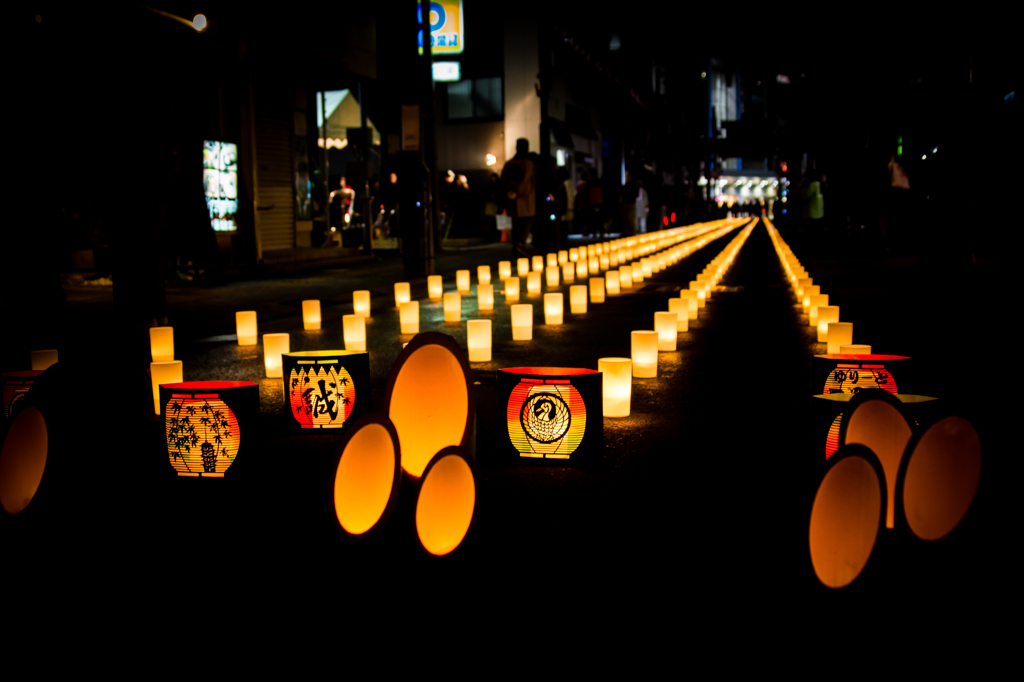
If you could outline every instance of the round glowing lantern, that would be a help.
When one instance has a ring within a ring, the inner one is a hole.
[[[815,495],[811,511],[808,536],[811,562],[816,575],[823,584],[831,588],[842,588],[853,582],[863,571],[871,556],[886,516],[886,494],[882,467],[874,453],[866,446],[850,445],[837,452],[830,462]]]
[[[457,549],[463,542],[471,527],[476,507],[476,480],[471,458],[464,448],[448,446],[437,452],[426,466],[417,492],[415,506],[415,523],[417,536],[424,550],[435,556],[445,556]]]
[[[868,388],[878,388],[893,394],[903,393],[915,393],[917,387],[911,372],[912,364],[909,357],[896,355],[874,354],[825,354],[812,357],[811,374],[812,379],[811,394],[856,393]]]
[[[517,367],[498,370],[498,423],[506,422],[508,439],[501,442],[507,456],[517,458],[568,460],[583,462],[601,458],[604,443],[602,374],[599,370],[557,367]]]
[[[319,350],[287,353],[282,356],[286,402],[287,409],[301,428],[316,429],[331,429],[342,428],[353,420],[370,411],[372,404],[370,393],[369,353],[362,351],[340,350]]]
[[[235,381],[198,381],[163,384],[159,387],[167,451],[170,464],[177,476],[222,478],[230,467],[258,440],[256,432],[259,415],[259,385],[253,382]]]
[[[427,332],[415,336],[398,357],[389,376],[387,397],[388,415],[395,426],[401,445],[402,468],[410,477],[419,478],[434,455],[444,447],[455,445],[473,452],[475,444],[475,409],[473,385],[466,354],[451,336],[435,332]]]
[[[4,373],[0,377],[0,395],[2,395],[2,417],[6,420],[13,416],[22,405],[22,401],[28,393],[35,380],[42,372],[41,370],[24,370]]]
[[[374,535],[387,520],[396,504],[401,481],[401,451],[397,430],[385,414],[369,413],[354,422],[351,429],[339,444],[333,467],[332,506],[337,527],[346,537],[365,538]]]

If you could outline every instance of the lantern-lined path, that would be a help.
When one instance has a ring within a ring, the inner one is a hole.
[[[257,486],[225,496],[181,494],[180,487],[152,485],[166,471],[166,457],[147,453],[146,488],[125,493],[124,512],[101,520],[103,554],[72,580],[77,584],[91,581],[115,600],[189,593],[183,583],[203,583],[227,597],[326,602],[316,611],[382,599],[389,608],[428,598],[548,609],[536,625],[560,630],[552,616],[610,616],[617,601],[648,615],[667,608],[697,622],[758,607],[860,605],[866,612],[897,594],[921,594],[947,579],[974,580],[980,573],[972,562],[937,567],[919,581],[882,577],[836,595],[817,585],[807,557],[806,534],[810,495],[822,462],[820,448],[806,446],[808,376],[812,354],[824,351],[801,316],[763,224],[758,224],[689,332],[680,334],[678,352],[661,353],[657,379],[634,379],[631,417],[605,420],[606,449],[602,464],[587,468],[495,462],[488,447],[503,426],[496,418],[495,369],[523,365],[596,367],[600,357],[629,355],[631,329],[653,329],[653,318],[738,232],[730,232],[624,295],[612,297],[557,327],[543,326],[542,297],[523,298],[535,304],[533,342],[512,342],[508,308],[499,297],[493,314],[494,362],[472,365],[477,393],[478,514],[464,547],[446,560],[429,561],[418,552],[407,509],[397,508],[381,536],[363,544],[345,544],[332,529],[324,478],[339,436],[296,432],[282,413],[280,381],[264,379],[261,353],[218,337],[231,329],[235,309],[261,309],[260,332],[291,332],[292,350],[341,348],[341,314],[350,311],[352,290],[369,289],[375,297],[368,330],[374,407],[382,410],[388,373],[402,346],[390,287],[400,276],[394,262],[297,278],[213,288],[200,297],[180,296],[170,311],[186,379],[254,380],[261,383],[264,418],[263,447],[277,466]],[[476,318],[475,296],[465,296],[462,324],[445,325],[440,303],[423,305],[421,330],[448,331],[465,347],[465,319]],[[454,270],[507,258],[505,250],[486,249],[443,256],[446,291],[454,288]],[[125,426],[122,441],[109,446],[126,458],[140,456],[128,440],[158,430],[148,401],[136,417],[145,427]],[[303,333],[295,303],[303,298],[324,298],[324,331]],[[876,327],[870,342],[888,351],[897,340]],[[149,394],[144,372],[128,373],[144,396]],[[980,552],[980,544],[959,541],[948,546]],[[425,298],[425,283],[413,282],[413,298]],[[127,577],[120,568],[127,561],[134,567]]]

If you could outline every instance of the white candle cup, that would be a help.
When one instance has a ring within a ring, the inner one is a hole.
[[[641,261],[635,261],[632,265],[631,275],[632,281],[634,285],[638,284],[644,281],[643,266]]]
[[[519,277],[526,277],[530,270],[529,259],[524,257],[517,259],[517,273]]]
[[[174,350],[173,327],[167,326],[163,327],[156,327],[150,328],[150,334],[152,362],[169,362],[174,360]]]
[[[620,263],[619,256],[617,251],[612,251],[609,255],[609,268],[618,268]]]
[[[290,352],[290,338],[287,333],[263,334],[263,346],[266,376],[269,378],[280,378],[283,376],[282,371],[282,354]]]
[[[401,334],[419,334],[419,301],[408,301],[400,305],[400,326]]]
[[[840,345],[839,354],[850,355],[872,355],[872,346],[865,344],[849,344],[847,345]]]
[[[531,296],[539,295],[541,292],[541,273],[537,271],[527,273],[527,294]]]
[[[498,270],[499,268],[499,280],[503,281],[511,277],[511,261],[499,261]]]
[[[407,282],[398,282],[394,284],[395,306],[399,309],[403,303],[407,303],[411,300],[410,289],[410,284]]]
[[[678,321],[677,313],[671,312],[662,312],[660,311],[655,313],[655,318],[654,322],[655,330],[658,334],[658,351],[677,351]]]
[[[571,283],[575,281],[575,262],[567,262],[562,265],[562,273],[563,279],[565,283]]]
[[[489,265],[478,265],[477,270],[478,284],[491,284],[491,269]]]
[[[456,289],[461,294],[466,294],[470,293],[471,289],[470,270],[457,270],[456,275]]]
[[[657,376],[658,349],[659,335],[657,331],[642,330],[631,332],[631,353],[633,376],[640,378],[651,378]]]
[[[478,310],[483,311],[488,311],[493,310],[494,300],[493,285],[488,283],[480,283],[477,288],[477,292]]]
[[[569,249],[568,252],[569,261],[575,263],[579,257],[578,252],[578,248],[574,247]]]
[[[813,327],[817,327],[818,309],[828,305],[828,294],[821,294],[819,295],[811,296],[810,303],[808,310],[809,318],[809,325]]]
[[[546,266],[549,267],[558,266],[558,257],[557,253],[548,253],[546,256]]]
[[[670,298],[668,302],[669,312],[676,314],[677,318],[677,332],[687,332],[689,319],[689,301],[681,298]]]
[[[623,289],[628,288],[632,286],[632,265],[624,265],[619,267],[619,273],[620,287]]]
[[[506,303],[519,301],[520,297],[520,279],[517,277],[512,277],[504,280],[505,290],[505,299]]]
[[[620,278],[619,280],[620,273],[618,269],[609,269],[605,274],[606,293],[609,295],[618,295],[620,292]]]
[[[828,324],[834,322],[839,322],[839,306],[819,306],[817,320],[817,341],[820,343],[826,343],[828,339]]]
[[[239,346],[250,346],[258,344],[257,323],[257,318],[256,311],[238,311],[236,314],[236,333]]]
[[[543,256],[539,255],[532,256],[532,266],[531,270],[534,272],[542,272],[544,268],[544,260]]]
[[[806,287],[809,287],[813,285],[813,278],[798,278],[795,286],[798,297],[802,297],[806,292]]]
[[[353,312],[357,315],[368,317],[371,315],[370,291],[366,290],[353,291]]]
[[[810,285],[803,288],[803,295],[801,299],[802,308],[804,308],[805,312],[809,310],[811,303],[811,297],[813,296],[820,295],[820,285]]]
[[[457,292],[449,292],[444,294],[443,299],[443,306],[445,322],[461,322],[461,294]]]
[[[853,328],[853,324],[845,322],[830,322],[827,327],[826,337],[827,349],[827,354],[838,354],[841,352],[840,348],[844,345],[852,344]]]
[[[646,258],[641,261],[641,266],[644,278],[646,279],[651,277],[653,273],[653,266],[650,258]]]
[[[599,259],[596,255],[588,257],[588,274],[597,274],[600,270],[600,264]]]
[[[556,265],[548,265],[545,269],[547,287],[552,288],[559,286],[559,267]]]
[[[576,261],[576,271],[575,273],[577,278],[584,278],[588,277],[588,266],[587,261],[582,258]]]
[[[492,358],[492,327],[491,320],[469,320],[467,323],[467,343],[469,362],[490,362]]]
[[[512,333],[513,340],[532,340],[533,316],[533,304],[516,304],[511,307]]]
[[[606,254],[602,253],[599,257],[599,271],[607,271],[610,266],[610,257]]]
[[[305,330],[319,330],[321,326],[320,300],[302,300],[303,325]]]
[[[590,300],[595,303],[603,303],[605,300],[605,288],[606,280],[602,277],[594,277],[589,279],[589,288]]]
[[[603,406],[603,413],[605,417],[628,417],[630,413],[630,408],[632,377],[632,361],[628,358],[618,358],[612,357],[598,359],[598,369],[602,374]]]
[[[357,314],[343,315],[343,335],[346,350],[353,351],[366,351],[366,338],[365,317]]]
[[[569,261],[569,256],[567,250],[560,250],[557,254],[558,258],[557,259],[559,265],[563,264]]]
[[[160,361],[151,363],[151,377],[155,414],[159,415],[161,412],[161,406],[159,400],[159,385],[164,384],[181,383],[183,380],[183,366],[181,361]]]
[[[574,314],[585,314],[587,311],[587,297],[588,285],[574,285],[570,287],[569,295],[570,299],[570,311]],[[603,285],[603,278],[600,280]]]
[[[441,301],[443,294],[443,286],[442,277],[439,275],[428,276],[428,298],[432,301]]]
[[[550,325],[559,325],[563,323],[563,293],[545,293],[544,298],[545,324]]]
[[[699,308],[697,291],[692,290],[681,290],[679,298],[687,302],[687,315],[690,320],[697,319]]]

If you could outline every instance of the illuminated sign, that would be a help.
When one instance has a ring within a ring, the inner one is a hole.
[[[441,0],[430,3],[430,42],[432,54],[459,54],[463,52],[464,44],[464,22],[462,0]],[[423,37],[421,29],[418,33],[418,45],[419,53],[423,54]],[[422,24],[422,14],[421,5],[417,2],[417,24]]]
[[[458,62],[435,62],[432,64],[433,74],[433,80],[437,82],[458,82],[461,78],[461,64]]]
[[[282,358],[287,402],[292,416],[302,428],[324,429],[343,428],[353,415],[357,417],[369,410],[369,355],[364,351],[306,351],[282,354]]]
[[[238,152],[237,145],[226,142],[206,140],[204,144],[203,159],[203,184],[211,225],[215,231],[227,232],[237,230],[238,194],[237,188],[238,180]]]

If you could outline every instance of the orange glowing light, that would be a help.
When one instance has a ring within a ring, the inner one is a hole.
[[[35,496],[42,481],[48,456],[49,438],[45,418],[38,408],[29,406],[21,410],[13,420],[5,435],[0,452],[0,505],[9,514],[16,514],[24,510]]]
[[[586,429],[586,406],[577,389],[565,380],[524,379],[513,390],[507,405],[507,425],[509,436],[513,445],[522,457],[568,459],[580,444]],[[556,368],[561,373],[565,373],[564,369]]]
[[[443,556],[455,550],[463,541],[470,527],[475,509],[476,494],[475,475],[462,448],[450,447],[441,450],[431,460],[424,474],[416,502],[415,522],[418,537],[425,550],[436,556]]]
[[[185,392],[173,392],[165,410],[165,434],[170,462],[179,476],[206,477],[222,477],[234,461],[239,449],[241,435],[236,416],[215,391],[205,391],[201,393]]]
[[[339,446],[335,467],[333,494],[335,516],[341,529],[349,535],[364,535],[375,530],[387,519],[395,502],[401,481],[400,450],[398,437],[393,424],[382,414],[369,414],[357,421],[349,435]]]

